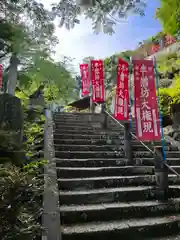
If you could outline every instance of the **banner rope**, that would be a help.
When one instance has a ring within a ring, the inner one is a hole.
[[[151,149],[149,147],[136,137],[136,135],[131,132],[129,133],[144,146],[147,150],[153,154],[154,154],[154,151]],[[164,165],[171,171],[180,178],[180,174],[170,166],[164,161]],[[117,123],[122,127],[124,128],[124,125],[122,124],[112,116],[109,112],[105,110],[105,113],[108,115]],[[101,106],[101,105],[95,102],[95,103],[97,106]]]
[[[160,97],[159,86],[158,77],[157,66],[156,59],[155,57],[153,58],[154,66],[155,75],[156,83],[157,99],[159,111],[160,126],[161,130],[161,137],[162,145],[163,155],[164,161],[166,161],[166,157],[165,142],[163,127],[163,118],[160,107]]]

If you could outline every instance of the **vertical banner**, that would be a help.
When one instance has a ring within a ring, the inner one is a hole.
[[[89,69],[89,65],[87,64],[80,64],[80,70],[82,82],[82,96],[84,96],[90,93],[90,84]]]
[[[2,89],[3,75],[3,67],[1,63],[0,65],[0,89]]]
[[[117,75],[116,96],[115,94],[115,106],[114,117],[118,120],[129,120],[129,94],[128,83],[129,67],[128,62],[125,61],[119,58],[118,60]]]
[[[176,40],[173,36],[169,35],[168,34],[165,38],[165,45],[168,46],[176,42]]]
[[[159,51],[160,49],[160,45],[158,44],[156,44],[152,46],[151,50],[151,54],[153,54]]]
[[[92,87],[92,102],[102,103],[105,101],[105,97],[104,80],[104,76],[103,61],[101,60],[91,60],[91,69]]]
[[[161,138],[160,127],[160,123],[158,113],[158,107],[156,93],[155,77],[154,70],[154,65],[152,60],[133,60],[134,76],[134,84],[135,104],[135,108],[136,130],[136,135],[138,139],[143,141],[149,140],[153,141],[160,140]]]

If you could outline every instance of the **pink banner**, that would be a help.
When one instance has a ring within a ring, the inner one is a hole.
[[[101,60],[91,60],[91,69],[92,87],[92,102],[103,103],[105,100],[104,80],[104,76],[103,61]]]
[[[153,54],[159,51],[160,49],[160,45],[158,44],[154,45],[153,45],[151,50],[151,54]]]
[[[82,96],[86,95],[90,93],[90,83],[89,72],[89,68],[88,64],[80,64],[80,68],[82,83]]]
[[[145,141],[149,140],[153,141],[160,140],[161,138],[160,127],[160,123],[158,113],[158,107],[156,93],[155,77],[154,70],[154,65],[152,60],[133,60],[134,76],[134,84],[135,104],[135,108],[136,130],[136,135],[139,139],[140,140]]]
[[[115,108],[114,117],[118,120],[122,121],[123,120],[129,120],[129,106],[128,108],[129,102],[129,95],[128,80],[128,76],[129,72],[128,67],[129,67],[128,62],[125,61],[119,58],[118,60],[117,79],[116,91],[115,102]]]
[[[168,46],[176,42],[176,39],[172,36],[171,35],[167,35],[165,38],[165,46]]]

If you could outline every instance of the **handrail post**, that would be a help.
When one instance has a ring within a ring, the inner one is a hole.
[[[90,96],[90,112],[93,113],[95,112],[95,106],[96,106],[94,102],[92,102],[92,96]]]
[[[108,122],[108,117],[106,113],[106,103],[104,103],[106,102],[102,103],[101,107],[101,111],[104,115],[103,128],[106,129],[107,129],[108,125],[107,120]]]
[[[154,154],[155,172],[156,182],[157,188],[156,195],[159,201],[160,200],[167,200],[168,198],[168,169],[166,165],[164,164],[165,162],[163,158],[163,151],[162,146],[158,146],[154,148]]]
[[[132,141],[132,136],[130,132],[130,126],[129,122],[125,122],[124,125],[124,146],[125,156],[127,157],[128,161],[129,164],[133,164],[132,148],[132,144],[131,139]]]

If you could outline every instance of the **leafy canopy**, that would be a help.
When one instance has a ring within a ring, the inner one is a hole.
[[[161,5],[159,9],[158,7],[156,14],[156,18],[159,19],[163,27],[163,31],[172,35],[177,36],[180,34],[180,1],[178,0],[161,0]]]
[[[53,12],[59,19],[59,25],[60,27],[64,26],[68,29],[74,28],[75,24],[79,24],[79,16],[84,15],[88,19],[92,20],[92,27],[95,33],[99,33],[101,30],[105,33],[110,35],[114,33],[114,27],[117,22],[121,22],[121,20],[126,19],[129,15],[133,14],[137,14],[143,16],[144,12],[143,10],[146,5],[144,0],[117,0],[119,1],[113,0],[108,1],[104,0],[95,0],[93,5],[89,8],[82,11],[78,5],[77,5],[75,0],[70,1],[68,0],[60,0],[58,4],[53,4],[53,9],[52,7]]]

